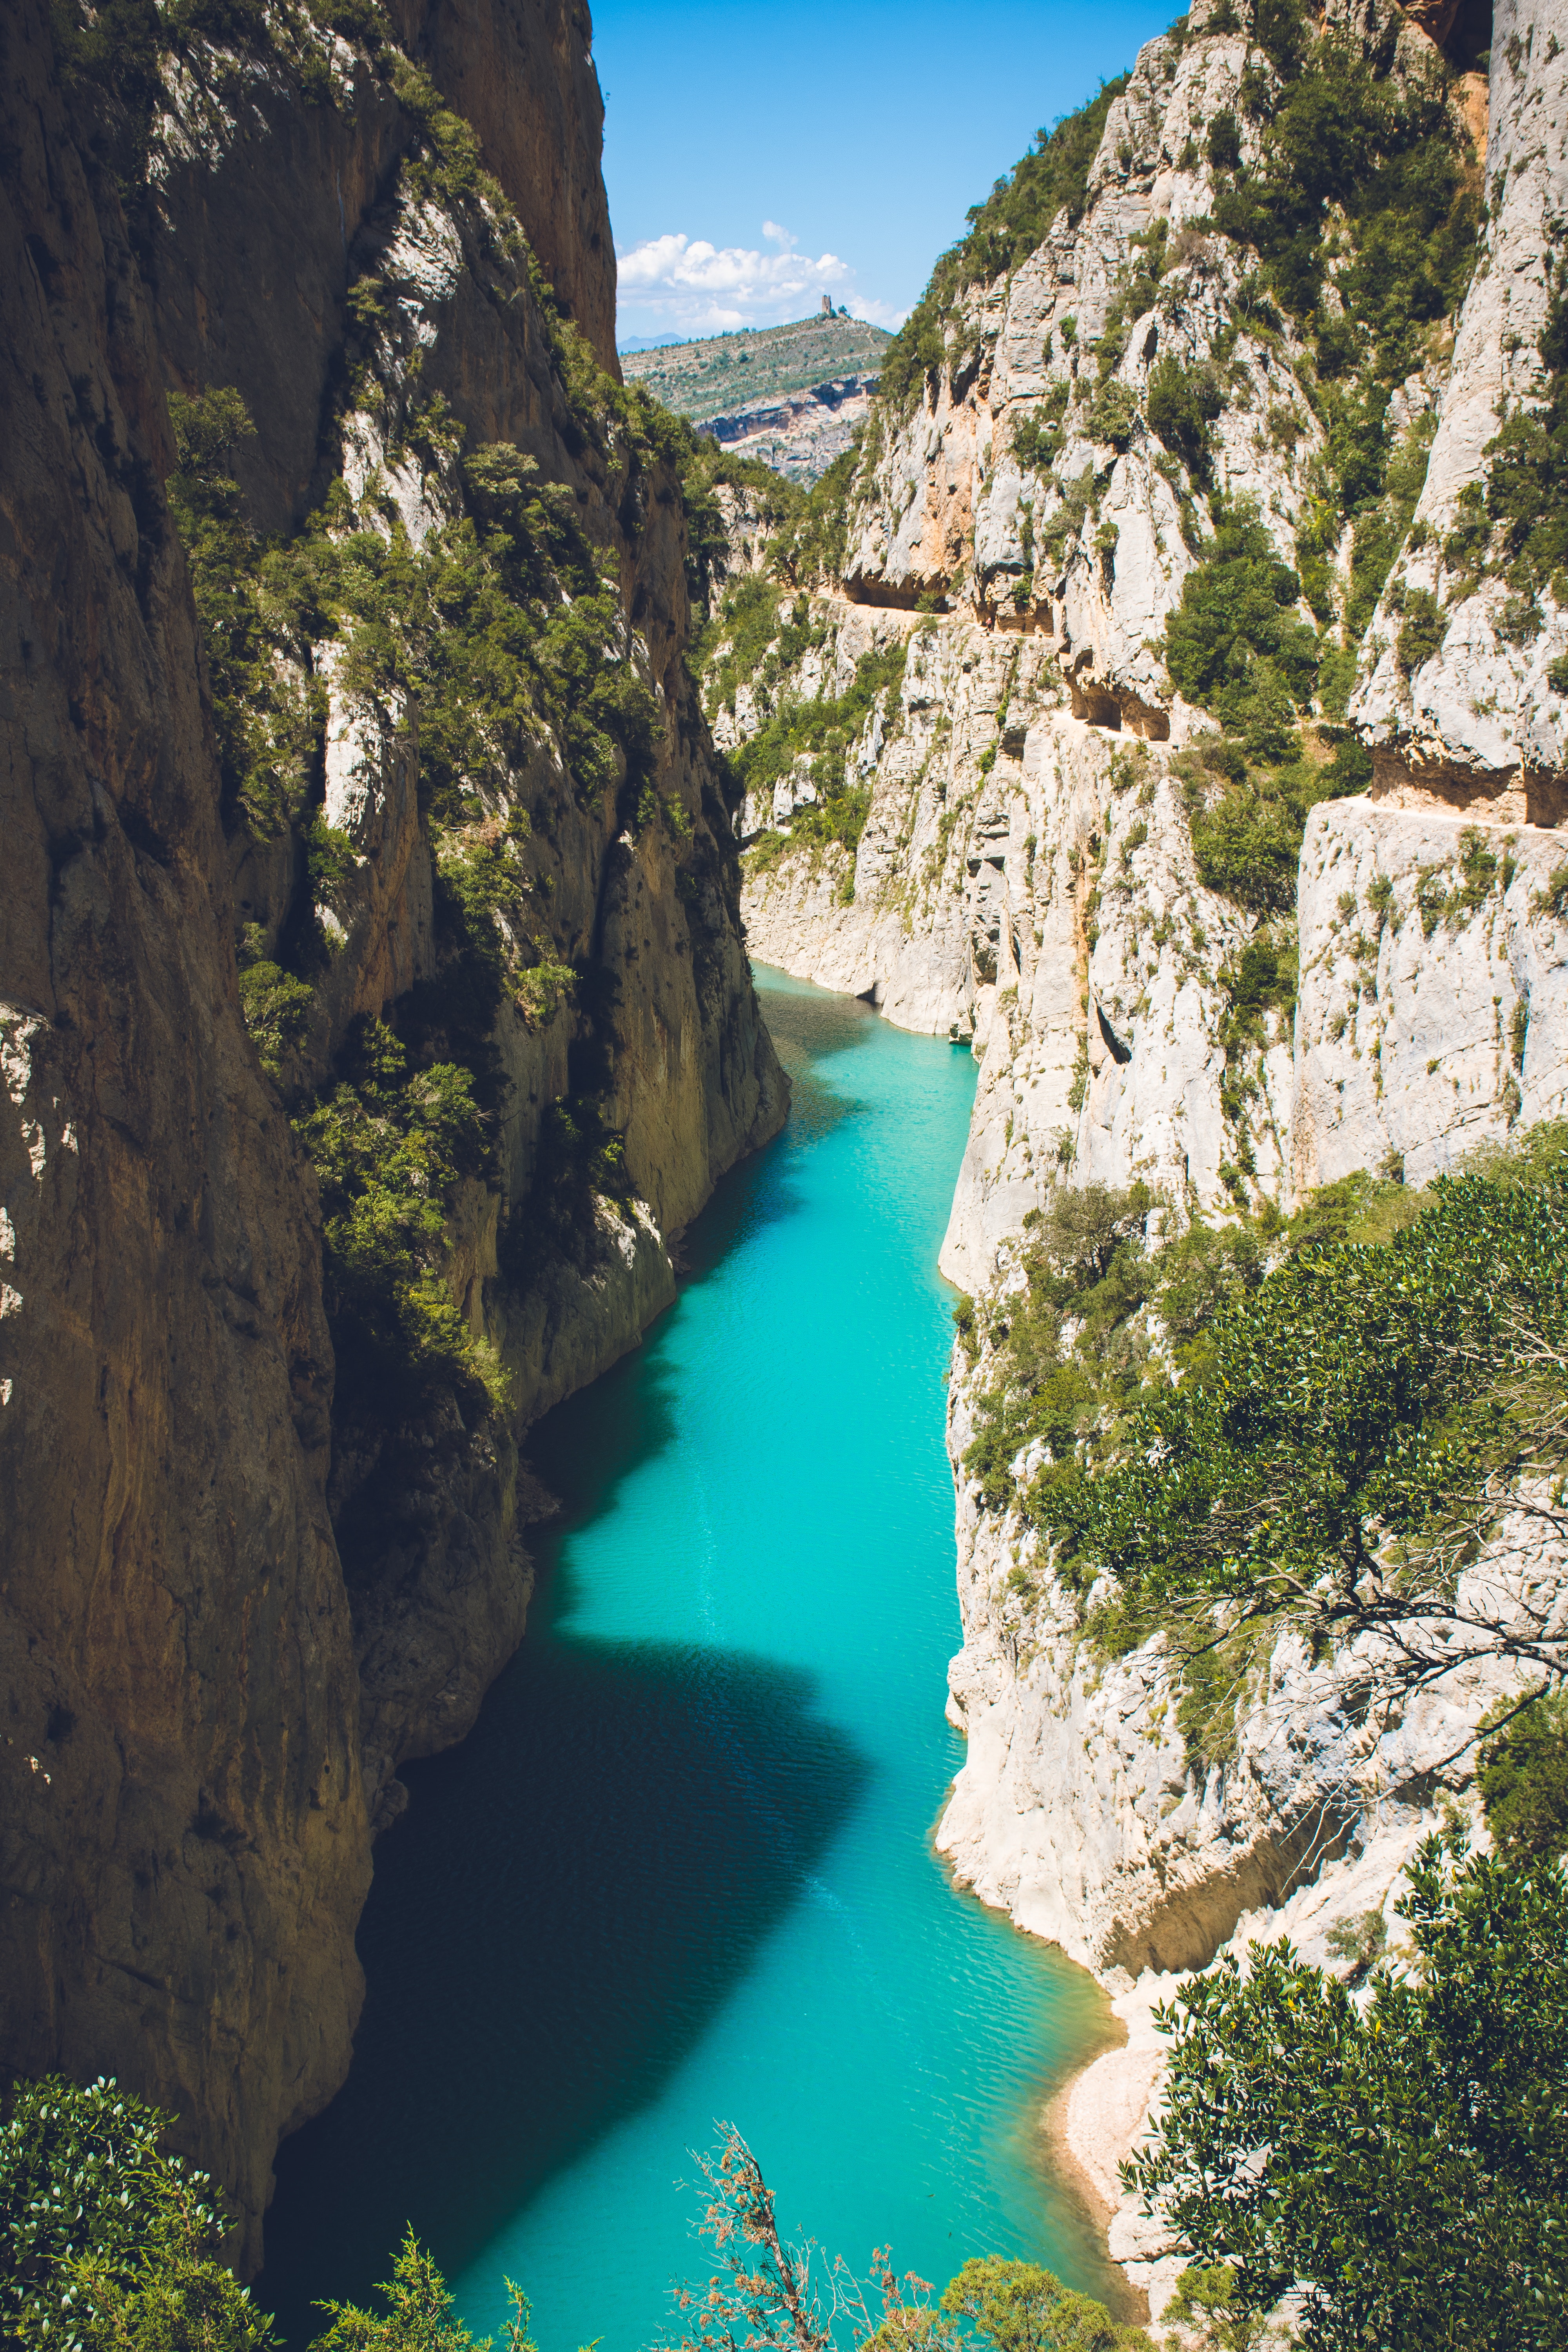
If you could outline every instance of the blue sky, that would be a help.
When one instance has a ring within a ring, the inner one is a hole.
[[[817,309],[824,291],[854,313],[892,327],[918,298],[935,257],[963,230],[965,212],[1026,149],[1037,129],[1079,104],[1174,15],[1179,0],[1104,0],[1090,7],[1053,0],[790,0],[786,6],[717,5],[717,0],[600,0],[594,8],[595,60],[606,101],[605,166],[621,275],[620,335],[673,340],[802,317]]]

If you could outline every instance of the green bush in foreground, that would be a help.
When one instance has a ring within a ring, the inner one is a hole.
[[[0,2137],[0,2340],[41,2352],[264,2352],[272,2343],[270,2324],[217,2256],[228,2223],[209,2178],[159,2148],[171,2119],[102,2078],[83,2088],[58,2077],[22,2084]]]
[[[1173,2039],[1167,2094],[1154,2147],[1123,2168],[1123,2179],[1166,2212],[1203,2263],[1231,2267],[1230,2307],[1262,2314],[1291,2288],[1305,2294],[1300,2334],[1310,2352],[1468,2352],[1486,2344],[1534,2352],[1562,2346],[1568,2284],[1568,1884],[1559,1864],[1469,1857],[1434,1840],[1421,1849],[1399,1911],[1414,1938],[1414,1966],[1376,1968],[1365,2006],[1289,1946],[1251,1947],[1246,1972],[1230,1958],[1184,1985],[1158,2020]]]
[[[53,2077],[22,2086],[0,2138],[0,2340],[47,2352],[279,2352],[271,2324],[215,2254],[227,2222],[211,2180],[158,2148],[171,2119],[102,2080],[84,2089]],[[719,2269],[704,2288],[677,2288],[668,2346],[693,2352],[829,2352],[837,2335],[890,2352],[905,2346],[958,2352],[974,2340],[955,2320],[966,2318],[990,2352],[1150,2352],[1148,2339],[1037,2265],[992,2258],[968,2262],[933,2309],[924,2282],[894,2273],[887,2249],[873,2252],[869,2288],[839,2262],[814,2261],[821,2249],[786,2244],[777,2230],[773,2195],[751,2150],[732,2126],[721,2126],[721,2146],[697,2160],[707,2186],[698,2231],[711,2241]],[[310,2352],[492,2352],[492,2339],[475,2340],[461,2321],[441,2271],[408,2229],[374,2310],[335,2300],[318,2304],[329,2324]],[[535,2352],[528,2296],[508,2279],[511,2314],[502,2327],[501,2352]]]

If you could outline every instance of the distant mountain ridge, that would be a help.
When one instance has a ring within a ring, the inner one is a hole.
[[[798,322],[619,353],[626,379],[642,383],[664,404],[699,424],[838,379],[876,375],[891,336],[887,331],[858,320],[821,315]]]

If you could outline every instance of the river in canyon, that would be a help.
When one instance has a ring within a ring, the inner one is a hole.
[[[759,970],[765,1014],[795,1089],[786,1132],[726,1180],[687,1238],[681,1296],[637,1351],[531,1432],[527,1454],[564,1510],[531,1538],[541,1573],[528,1635],[462,1748],[406,1771],[413,1805],[383,1843],[359,1940],[369,1988],[350,2081],[331,2109],[281,2149],[260,2299],[296,2347],[320,2329],[311,2297],[365,2297],[407,2225],[435,2252],[476,2335],[500,2329],[508,2274],[529,2291],[541,2352],[637,2352],[660,2338],[675,2279],[708,2275],[707,2250],[691,2238],[693,2150],[732,2120],[757,2151],[787,2234],[814,2235],[864,2275],[874,2244],[939,2286],[973,2252],[1025,2254],[1104,2294],[1111,2278],[1088,2218],[1046,2170],[1041,2110],[1053,2085],[1104,2038],[1104,2002],[1088,1977],[952,1887],[931,1836],[963,1745],[943,1718],[945,1664],[960,1640],[942,1399],[953,1295],[935,1269],[975,1087],[968,1052],[889,1027],[865,1006]]]

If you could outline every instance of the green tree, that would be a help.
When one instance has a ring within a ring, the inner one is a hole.
[[[50,2076],[22,2084],[0,2138],[0,2337],[37,2352],[65,2347],[67,2352],[268,2352],[272,2326],[217,2256],[230,2223],[209,2177],[163,2151],[160,2144],[173,2119],[101,2078],[86,2087]]]
[[[430,2254],[421,2247],[409,2228],[395,2259],[392,2276],[375,2288],[385,2306],[375,2312],[331,2300],[319,2305],[331,2323],[311,2348],[311,2352],[492,2352],[492,2338],[475,2339],[457,2315],[453,2295]],[[505,2287],[513,2309],[502,2330],[505,2352],[539,2352],[529,2333],[531,2307],[524,2292],[508,2278]]]
[[[1148,2338],[1141,2329],[1117,2323],[1099,2301],[1066,2287],[1049,2270],[1031,2263],[990,2256],[968,2261],[942,2294],[942,2310],[965,2317],[994,2352],[1147,2352]]]
[[[1534,2352],[1562,2346],[1568,2284],[1568,1879],[1549,1861],[1515,1865],[1430,1841],[1420,1851],[1399,1914],[1410,1926],[1415,1963],[1402,1974],[1380,1966],[1365,2006],[1284,1943],[1251,1947],[1246,1971],[1231,1958],[1185,1984],[1158,2020],[1173,2039],[1166,2094],[1152,2150],[1123,2167],[1123,2179],[1168,2216],[1201,2263],[1234,2266],[1233,2308],[1258,2314],[1292,2288],[1305,2295],[1300,2335],[1310,2352],[1469,2352],[1481,2344]]]
[[[1182,603],[1167,623],[1164,654],[1173,682],[1191,703],[1213,709],[1226,730],[1241,736],[1251,751],[1267,758],[1285,758],[1292,741],[1295,709],[1310,703],[1317,671],[1318,649],[1315,634],[1295,613],[1301,589],[1298,575],[1280,561],[1255,507],[1244,501],[1217,508],[1215,538],[1184,584]]]
[[[1078,1580],[1109,1570],[1133,1617],[1183,1619],[1197,1648],[1244,1621],[1276,1616],[1298,1621],[1316,1648],[1378,1631],[1380,1670],[1394,1687],[1425,1683],[1476,1655],[1504,1655],[1552,1681],[1568,1674],[1568,1648],[1553,1616],[1554,1598],[1505,1570],[1467,1586],[1459,1572],[1508,1510],[1543,1537],[1560,1533],[1568,1406],[1568,1196],[1560,1129],[1544,1173],[1532,1164],[1441,1181],[1423,1213],[1390,1240],[1311,1248],[1278,1268],[1216,1321],[1210,1365],[1193,1381],[1151,1385],[1102,1469],[1044,1488],[1039,1503]]]
[[[1489,1827],[1500,1850],[1512,1855],[1561,1854],[1568,1845],[1568,1693],[1560,1691],[1536,1696],[1516,1711],[1510,1710],[1482,1748],[1479,1782]]]

